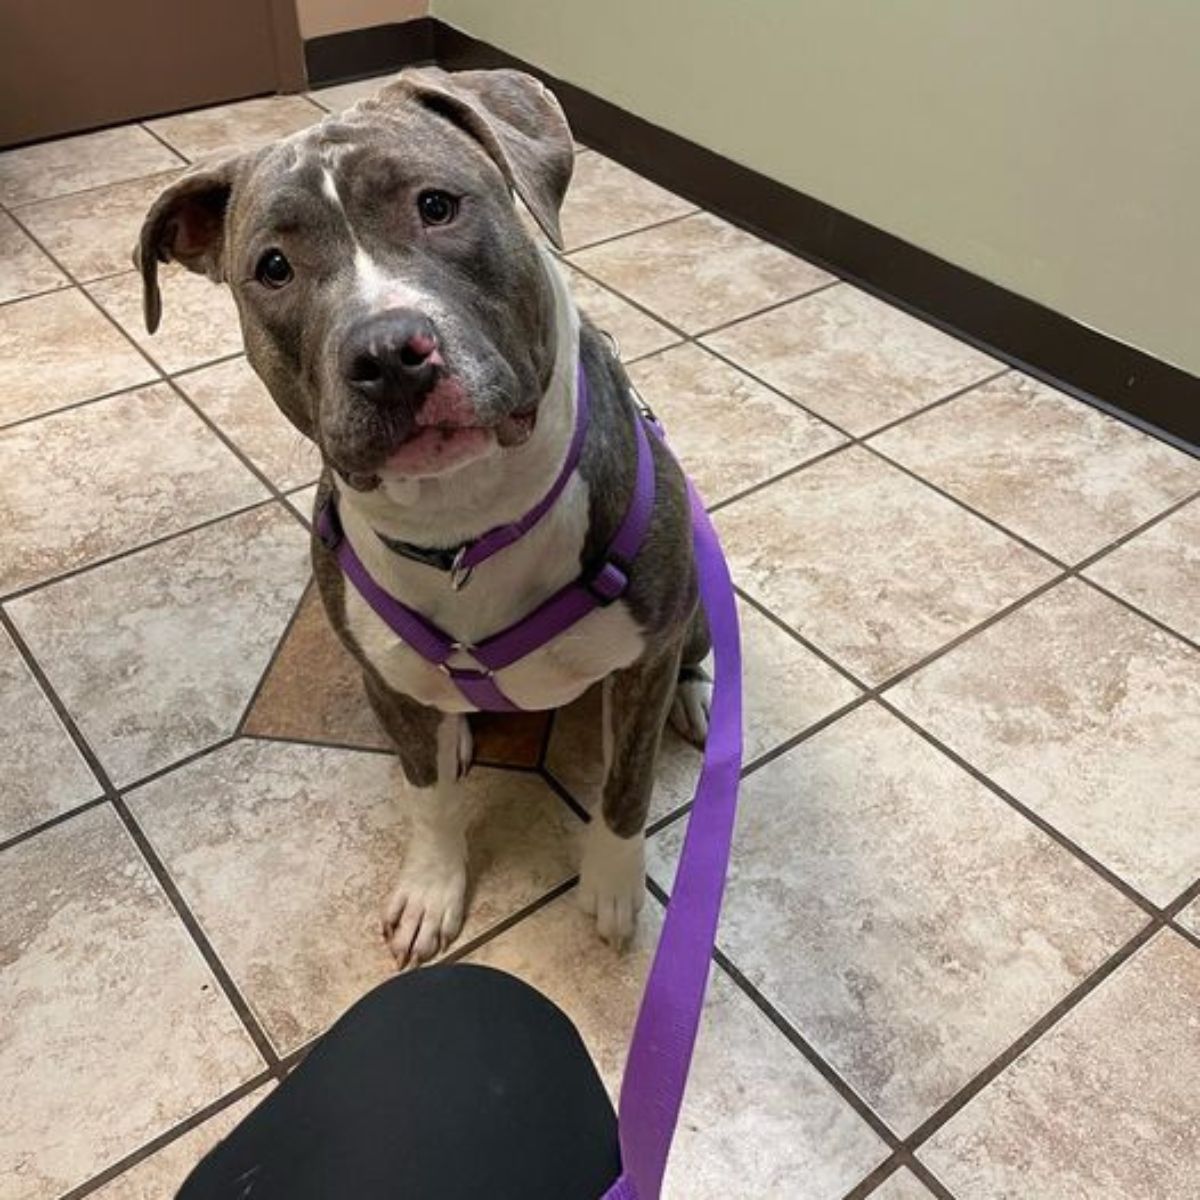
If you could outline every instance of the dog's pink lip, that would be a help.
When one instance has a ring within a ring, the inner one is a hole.
[[[385,461],[384,467],[403,475],[420,476],[438,474],[451,469],[473,458],[481,457],[495,438],[494,431],[476,426],[452,426],[429,425],[420,427],[389,454]]]

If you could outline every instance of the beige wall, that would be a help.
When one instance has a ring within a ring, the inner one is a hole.
[[[432,14],[658,123],[1077,319],[1200,374],[1200,0],[432,0]]]
[[[301,33],[305,39],[346,31],[407,20],[428,14],[429,8],[428,0],[296,0]]]

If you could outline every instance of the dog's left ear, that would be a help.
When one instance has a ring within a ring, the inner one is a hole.
[[[481,70],[450,73],[434,67],[406,71],[379,93],[376,101],[385,107],[397,101],[411,99],[448,119],[475,138],[484,148],[545,233],[557,247],[562,248],[559,213],[573,170],[574,146],[568,124],[556,97],[533,76],[514,70]]]

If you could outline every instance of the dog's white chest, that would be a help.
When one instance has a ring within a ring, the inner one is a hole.
[[[556,507],[519,541],[479,566],[465,588],[455,592],[446,573],[400,558],[366,530],[354,534],[355,549],[379,584],[464,645],[480,641],[518,621],[549,595],[576,577],[587,521],[587,487],[578,476],[569,483]],[[625,603],[617,602],[589,613],[582,620],[523,659],[496,673],[495,683],[518,708],[534,710],[559,707],[573,700],[593,683],[636,660],[643,651],[643,638]],[[388,685],[425,705],[447,712],[467,712],[474,708],[444,671],[426,661],[392,630],[347,580],[345,595],[346,622],[360,648]],[[456,654],[449,665],[469,668],[477,665],[466,651]]]

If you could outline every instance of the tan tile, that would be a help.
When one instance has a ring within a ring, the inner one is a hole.
[[[891,700],[973,764],[1155,902],[1166,905],[1200,875],[1200,823],[1197,819],[1196,782],[1200,777],[1200,659],[1195,652],[1083,583],[1067,581],[946,655],[888,693]]]
[[[917,1178],[911,1171],[901,1168],[888,1178],[882,1186],[871,1193],[871,1200],[930,1200],[932,1194]]]
[[[874,443],[877,448],[1001,524],[1064,560],[1076,563],[1200,487],[1200,461],[1025,376],[1012,373],[881,435]]]
[[[395,966],[379,934],[379,913],[396,880],[408,834],[413,797],[403,784],[399,763],[389,755],[261,741],[242,740],[129,795],[130,804],[240,988],[281,1050],[290,1050],[318,1034],[368,988],[390,975]],[[479,934],[570,876],[574,859],[571,833],[580,824],[539,778],[531,775],[477,768],[467,783],[478,818],[470,843],[473,888],[464,940]]]
[[[0,791],[0,843],[47,820],[100,795],[101,789],[8,636],[0,628],[0,713],[4,713],[4,781]]]
[[[71,289],[0,306],[0,422],[16,421],[79,401],[154,380],[158,373],[100,311],[79,290]]]
[[[679,336],[607,289],[592,281],[564,260],[565,275],[572,294],[583,313],[600,329],[615,338],[622,361],[628,361],[681,341]]]
[[[861,679],[877,684],[928,654],[1034,588],[1054,572],[1048,563],[950,502],[862,450],[850,448],[722,509],[715,519],[738,584]]]
[[[150,773],[233,732],[310,575],[307,534],[278,506],[269,504],[43,588],[11,604],[10,613],[86,738],[118,786]]]
[[[947,1124],[919,1154],[962,1200],[1076,1200],[1083,1197],[1111,1200],[1194,1200],[1200,1165],[1200,951],[1170,932],[1162,932],[1035,1044]]]
[[[177,384],[217,426],[281,489],[292,489],[313,481],[320,473],[320,456],[314,445],[289,422],[275,404],[266,388],[243,356],[180,376]]]
[[[179,158],[139,126],[129,125],[12,150],[0,154],[0,204],[12,206],[158,173],[180,165]]]
[[[8,1097],[0,1127],[0,1194],[18,1200],[59,1196],[254,1075],[263,1066],[246,1033],[112,810],[106,805],[80,815],[4,852],[0,881],[0,960],[6,964],[0,978],[0,1093]]]
[[[719,942],[732,961],[899,1134],[910,1132],[1127,939],[1145,920],[1141,911],[908,728],[873,704],[859,709],[745,779]],[[662,884],[669,884],[683,829],[674,825],[651,840],[650,871]]]
[[[699,214],[577,253],[573,258],[590,274],[690,334],[744,316],[773,303],[807,292],[830,281],[829,274],[706,213]]]
[[[187,112],[146,122],[146,126],[187,159],[194,160],[229,151],[251,149],[312,125],[324,115],[320,108],[301,95],[277,95]]]
[[[329,112],[340,112],[361,100],[373,96],[394,77],[392,73],[371,78],[327,87],[308,92],[308,98]]]
[[[570,250],[696,211],[694,204],[646,180],[614,161],[598,153],[577,157],[571,184],[560,216],[565,247]]]
[[[744,763],[750,763],[856,698],[859,690],[751,606],[739,601],[743,663],[744,715]],[[599,750],[600,708],[598,689],[593,689],[574,704],[556,714],[545,765],[579,803],[592,808],[603,773]],[[650,819],[658,819],[692,799],[700,764],[700,753],[669,728],[665,733],[657,769]]]
[[[268,1084],[240,1099],[180,1137],[93,1193],[97,1200],[165,1200],[175,1194],[195,1165],[261,1103],[272,1088]]]
[[[0,213],[0,303],[65,286],[69,280],[59,269],[7,214]]]
[[[100,559],[262,498],[266,494],[259,483],[166,385],[155,385],[0,431],[0,508],[7,516],[0,524],[0,592],[18,588]]]
[[[672,448],[710,506],[845,442],[840,433],[700,348],[690,344],[671,349],[632,365],[630,379],[663,423]]]
[[[138,274],[131,272],[89,285],[88,290],[132,338],[170,375],[244,351],[241,328],[235,304],[227,287],[179,268],[170,268],[160,273],[163,308],[162,322],[154,336],[146,331],[143,319],[141,282]]]
[[[714,1200],[718,1197],[791,1197],[802,1179],[805,1200],[835,1200],[886,1156],[886,1147],[720,970],[714,968],[687,1092],[668,1167],[664,1196],[671,1200]],[[649,899],[633,947],[622,956],[603,945],[569,893],[488,944],[470,958],[509,971],[540,989],[566,1012],[577,1026],[611,1094],[616,1095],[636,1011],[660,924],[660,909]]]
[[[130,269],[132,256],[144,218],[157,196],[180,172],[169,173],[115,184],[87,192],[39,202],[18,210],[20,220],[77,280],[86,281]]]
[[[1132,539],[1087,569],[1085,575],[1192,640],[1200,642],[1200,501],[1194,501],[1145,532]]]
[[[708,336],[704,342],[838,426],[859,436],[1003,369],[996,360],[849,285],[839,285]]]

